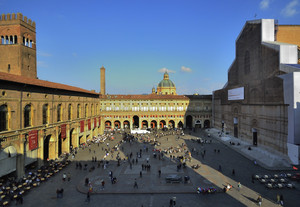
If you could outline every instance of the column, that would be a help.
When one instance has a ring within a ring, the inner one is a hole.
[[[19,136],[19,140],[22,140],[19,143],[19,144],[16,160],[16,169],[17,177],[19,178],[23,177],[24,174],[25,176],[25,164],[24,147],[24,142],[25,137],[24,137],[25,135],[20,134]]]
[[[45,132],[44,132],[41,130],[39,130],[38,135],[38,150],[37,159],[38,167],[39,167],[43,166],[44,152],[44,139],[46,136]]]

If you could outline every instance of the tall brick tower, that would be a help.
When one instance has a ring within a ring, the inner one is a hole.
[[[105,87],[105,68],[102,66],[100,69],[100,85],[101,83],[100,88],[100,94],[105,95],[106,92]]]
[[[35,22],[19,13],[15,14],[9,14],[0,16],[0,72],[4,72],[17,75],[33,78],[37,78],[36,55],[36,35]]]

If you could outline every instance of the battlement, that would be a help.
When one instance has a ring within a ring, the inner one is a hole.
[[[11,13],[13,14],[2,14],[0,17],[0,23],[6,21],[4,22],[13,21],[19,20],[35,28],[36,26],[35,22],[30,19],[29,19],[25,16],[24,16],[20,13],[14,14],[16,13]]]

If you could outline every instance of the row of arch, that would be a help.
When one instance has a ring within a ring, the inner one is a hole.
[[[108,129],[114,128],[118,129],[122,128],[126,129],[135,128],[166,128],[164,127],[173,128],[183,128],[183,124],[182,121],[179,121],[176,127],[175,122],[176,121],[172,120],[168,121],[168,124],[165,120],[161,120],[158,122],[155,120],[153,120],[149,122],[147,120],[143,120],[141,123],[141,126],[139,126],[139,124],[134,118],[134,120],[131,124],[129,120],[122,121],[124,122],[122,124],[121,121],[117,120],[112,123],[112,121],[105,121],[105,128]]]
[[[163,120],[158,120],[160,121],[154,120],[149,121],[147,120],[142,120],[140,123],[140,118],[137,116],[133,116],[132,122],[131,124],[129,120],[124,120],[122,124],[120,120],[111,121],[109,120],[105,121],[105,127],[106,129],[111,128],[118,128],[116,129],[125,128],[123,129],[130,128],[166,128],[164,127],[171,128],[183,128],[184,126],[183,122],[181,121],[177,122],[176,124],[174,120],[167,120],[169,121]],[[189,116],[186,116],[186,127],[189,128],[194,128],[192,127],[200,128],[204,127],[205,128],[209,128],[210,126],[210,120],[205,120],[203,124],[200,120],[196,120],[194,124],[193,123],[193,118],[191,115],[187,115]]]

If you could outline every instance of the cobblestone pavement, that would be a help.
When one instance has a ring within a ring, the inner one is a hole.
[[[96,156],[99,161],[104,155],[105,144],[96,145],[98,144],[91,145],[91,153],[88,149],[80,150],[71,164],[45,183],[29,192],[24,198],[24,202],[23,206],[41,206],[45,207],[50,206],[96,206],[153,207],[169,206],[169,201],[171,197],[176,197],[176,206],[188,207],[193,206],[257,206],[256,200],[259,194],[263,196],[263,206],[278,206],[275,202],[277,193],[282,194],[285,199],[285,206],[299,206],[300,198],[299,185],[297,184],[296,189],[269,190],[257,181],[253,184],[250,177],[255,173],[268,174],[279,172],[275,170],[271,171],[253,164],[252,161],[239,154],[238,152],[223,144],[213,137],[209,138],[204,130],[198,132],[183,136],[179,139],[174,135],[170,135],[162,137],[157,140],[162,144],[156,148],[163,149],[171,146],[176,147],[184,143],[191,152],[193,147],[197,150],[192,155],[192,161],[187,163],[187,168],[177,171],[176,167],[177,165],[176,161],[166,156],[163,161],[153,157],[153,146],[141,143],[124,143],[120,148],[120,156],[123,158],[132,152],[134,158],[136,158],[136,153],[142,149],[142,157],[138,159],[138,164],[133,164],[131,169],[128,161],[122,161],[119,167],[114,157],[108,156],[109,164],[105,170],[102,166],[98,168],[96,163],[91,161],[93,156]],[[196,187],[214,187],[220,189],[228,183],[232,185],[233,189],[226,193],[219,193],[207,195],[200,195],[196,193]],[[186,184],[182,183],[175,183],[171,184],[165,182],[165,177],[171,174],[177,174],[183,176],[189,175],[192,181]],[[93,193],[91,196],[90,203],[86,202],[86,194],[89,188],[84,185],[85,178],[89,177],[93,187]],[[88,168],[95,166],[94,171],[76,169],[75,162],[77,161],[83,164],[88,164]],[[192,140],[199,137],[205,138],[212,141],[211,144],[200,144]],[[112,171],[119,181],[115,184],[111,184],[109,177],[109,171]],[[64,188],[64,197],[56,199],[56,188]],[[143,171],[141,165],[146,163],[148,157],[151,167],[151,171]],[[62,172],[71,173],[71,181],[62,181]],[[109,141],[110,146],[116,145],[121,139],[121,135],[118,134],[113,141]],[[198,163],[201,167],[195,170],[190,167]],[[105,182],[105,189],[101,190],[101,182],[102,178]],[[242,188],[238,191],[237,182],[241,182]],[[138,189],[133,187],[136,178]],[[158,169],[162,172],[161,177],[158,176]],[[231,175],[234,168],[236,175]],[[222,171],[217,170],[221,164]],[[200,153],[205,151],[205,157]],[[146,153],[145,147],[150,148]],[[142,177],[139,176],[142,170]],[[220,150],[219,153],[214,150]]]

